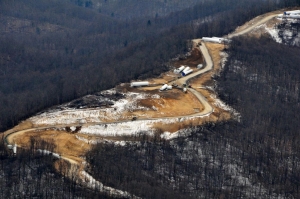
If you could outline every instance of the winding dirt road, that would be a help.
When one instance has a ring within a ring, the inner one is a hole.
[[[185,76],[181,78],[176,81],[177,82],[182,85],[185,84],[186,84],[186,82],[200,75],[213,69],[213,64],[212,59],[205,44],[205,43],[202,42],[199,48],[199,49],[202,53],[203,56],[206,63],[206,67],[200,70],[189,75]]]
[[[133,120],[121,120],[123,121],[109,122],[104,122],[98,123],[100,122],[90,123],[81,124],[77,123],[64,125],[55,125],[41,127],[37,127],[18,131],[9,132],[7,131],[5,136],[4,139],[7,145],[8,144],[12,144],[13,137],[24,133],[33,131],[50,129],[53,128],[64,128],[68,126],[81,126],[100,125],[109,124],[122,123],[131,121]],[[184,118],[188,118],[198,116],[205,116],[213,112],[213,107],[209,104],[207,100],[202,94],[195,90],[191,88],[188,88],[189,91],[196,96],[199,101],[203,104],[204,108],[201,112],[188,115],[181,115],[169,117],[164,117],[152,118],[143,119],[141,118],[136,120],[142,121],[157,120],[165,119]],[[198,71],[187,76],[185,76],[175,81],[178,83],[182,85],[187,83],[187,81],[191,80],[191,79],[196,77],[213,69],[213,63],[210,55],[207,48],[206,47],[205,43],[202,43],[202,44],[199,48],[203,55],[206,63],[206,67]]]
[[[186,84],[189,80],[209,71],[213,69],[213,62],[211,57],[206,47],[205,43],[202,42],[199,48],[203,55],[207,66],[203,69],[193,73],[189,75],[176,80],[176,83],[181,84],[181,85]],[[200,93],[192,88],[187,89],[196,96],[199,101],[203,104],[204,108],[201,112],[190,115],[183,116],[155,118],[143,119],[137,119],[140,120],[156,120],[160,119],[181,118],[186,118],[198,116],[204,116],[208,115],[213,112],[213,108],[208,102],[206,98]],[[32,131],[43,130],[53,128],[63,128],[72,125],[72,123],[67,125],[60,125],[41,127],[31,128],[23,130],[18,131],[14,131],[10,130],[5,132],[4,141],[8,144],[12,144],[13,137],[24,133]],[[226,37],[230,39],[234,37],[242,35],[248,33],[256,27],[264,23],[278,15],[276,14],[266,16],[266,17],[258,21],[245,29],[238,32],[230,34]],[[69,163],[79,165],[80,163],[67,157],[61,156],[61,158],[69,162]],[[119,193],[115,195],[118,197],[122,196],[122,191],[116,189],[110,188],[114,192]],[[83,126],[102,124],[110,124],[108,123],[88,123],[83,125]],[[114,123],[129,122],[128,121],[124,121],[112,122]],[[82,125],[82,124],[73,124],[73,125]],[[127,194],[129,193],[124,192]]]

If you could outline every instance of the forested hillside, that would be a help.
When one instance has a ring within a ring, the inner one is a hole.
[[[90,171],[93,176],[105,183],[144,198],[283,198],[300,198],[300,176],[299,119],[300,104],[299,83],[300,73],[298,69],[300,49],[276,43],[269,38],[239,38],[233,41],[227,52],[229,56],[225,69],[217,79],[219,96],[241,114],[241,121],[232,121],[195,127],[191,136],[170,141],[162,140],[158,136],[154,138],[143,137],[140,144],[129,144],[125,147],[103,144],[99,144],[88,154],[87,159],[91,166]]]
[[[121,82],[126,82],[143,74],[150,75],[156,75],[165,70],[167,61],[188,50],[187,39],[205,36],[220,36],[232,31],[237,26],[260,13],[284,6],[295,5],[295,1],[284,1],[280,3],[263,3],[256,1],[249,3],[248,1],[228,0],[220,2],[216,0],[202,3],[165,17],[135,19],[123,22],[94,10],[78,6],[67,1],[43,0],[39,1],[33,0],[22,0],[10,1],[6,0],[0,2],[1,17],[0,22],[0,106],[1,111],[0,120],[0,129],[3,130],[16,124],[21,120],[45,108],[91,93],[112,87]]]
[[[136,138],[143,141],[137,144],[118,146],[111,144],[98,144],[87,155],[87,170],[98,180],[111,187],[123,190],[144,198],[299,198],[300,173],[299,168],[299,94],[299,48],[278,44],[268,38],[239,38],[233,41],[227,51],[229,58],[223,72],[216,78],[218,95],[241,114],[241,121],[232,121],[195,127],[191,136],[170,141],[162,140],[159,136],[151,137],[143,136]],[[285,7],[299,5],[299,0],[279,1],[266,1],[214,0],[200,3],[164,16],[147,14],[140,18],[133,17],[129,14],[124,21],[120,15],[93,8],[93,1],[83,1],[84,6],[77,2],[50,0],[0,0],[0,130],[5,130],[32,114],[54,105],[91,93],[112,87],[119,83],[142,77],[157,75],[168,68],[169,60],[189,50],[188,40],[204,36],[221,36],[227,34],[251,18],[268,11]],[[1,142],[0,147],[0,198],[107,198],[96,190],[87,189],[57,173],[53,166],[59,161],[35,153],[34,142],[31,150],[26,151],[21,149],[16,156],[9,154]],[[131,10],[124,3],[115,9]]]
[[[191,7],[197,4],[205,2],[204,0],[187,0],[183,1],[179,0],[142,0],[144,1],[136,0],[104,0],[69,0],[77,5],[88,8],[97,10],[98,12],[103,13],[121,19],[129,19],[141,17],[152,17],[165,16],[173,12],[186,8]]]
[[[112,198],[102,193],[93,191],[79,185],[76,181],[72,181],[67,177],[62,175],[55,170],[53,166],[55,160],[50,156],[44,156],[40,154],[36,154],[33,146],[31,150],[19,150],[17,156],[13,156],[6,151],[2,142],[0,144],[0,197],[8,199],[13,198],[43,198],[47,199],[58,198],[100,198],[105,199]],[[45,148],[50,149],[52,146],[45,146],[45,143],[39,143],[44,145]]]

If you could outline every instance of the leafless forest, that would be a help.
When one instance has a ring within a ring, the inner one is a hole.
[[[191,136],[168,141],[155,137],[140,136],[141,143],[122,146],[98,144],[87,154],[88,172],[106,185],[123,190],[143,198],[299,198],[300,175],[299,160],[300,153],[299,120],[300,103],[299,82],[300,49],[296,46],[279,44],[266,37],[250,39],[243,37],[234,39],[226,51],[230,56],[222,73],[216,79],[218,96],[240,113],[242,119],[190,128],[194,131]],[[256,16],[272,10],[299,5],[299,0],[279,1],[261,1],[215,0],[198,3],[191,0],[191,6],[182,5],[179,9],[171,8],[175,4],[164,2],[166,14],[161,11],[145,13],[135,12],[127,17],[112,3],[101,8],[96,6],[97,1],[15,0],[5,0],[0,2],[0,130],[5,130],[17,124],[23,119],[44,109],[82,96],[115,86],[116,84],[134,79],[158,75],[167,69],[169,60],[190,50],[187,40],[207,36],[221,36],[233,31],[236,27]],[[37,144],[33,141],[32,150],[21,150],[16,157],[5,149],[3,142],[0,146],[0,198],[111,198],[96,190],[88,189],[58,173],[53,166],[56,161],[52,157],[37,155],[34,150]],[[147,2],[144,6],[161,6],[160,1]],[[293,24],[293,30],[299,31],[299,24]]]

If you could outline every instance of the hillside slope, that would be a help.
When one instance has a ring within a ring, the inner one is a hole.
[[[175,198],[174,194],[179,197],[186,198],[219,198],[226,197],[263,198],[267,197],[280,198],[299,197],[298,188],[298,148],[297,125],[299,104],[297,70],[295,63],[299,63],[297,48],[283,47],[278,44],[274,44],[271,40],[263,38],[257,41],[253,40],[249,41],[241,39],[234,42],[228,52],[243,60],[230,60],[218,83],[220,97],[243,113],[241,124],[234,121],[217,125],[211,124],[195,129],[190,129],[188,137],[171,141],[162,140],[158,137],[150,138],[143,136],[141,145],[125,145],[126,149],[112,145],[101,145],[89,154],[88,159],[91,166],[89,172],[109,185],[127,190],[136,195],[150,198],[156,197]],[[43,87],[42,81],[51,84],[60,73],[60,82],[50,95],[45,95],[44,102],[49,101],[48,105],[53,104],[50,99],[53,94],[55,103],[59,103],[64,100],[73,98],[80,94],[76,93],[77,89],[72,90],[71,95],[64,98],[60,96],[67,93],[57,93],[62,87],[73,88],[80,87],[83,91],[93,85],[88,83],[90,76],[102,70],[93,70],[86,76],[79,76],[92,66],[87,64],[87,67],[82,66],[78,73],[73,73],[69,76],[70,71],[54,74],[46,70],[45,74],[52,74],[53,78],[47,79],[38,73],[34,76],[28,75],[26,85],[31,77],[36,77],[41,82],[36,82],[30,85],[32,92],[20,95],[1,93],[2,117],[11,121],[18,121],[18,112],[35,112],[38,100],[38,95],[32,95],[43,88],[45,93],[49,92],[48,88]],[[5,54],[1,59],[1,79],[7,75],[6,71],[12,70],[10,66],[17,63],[24,68],[14,71],[16,80],[29,65],[21,65],[23,59],[29,58],[35,60],[36,51],[28,51],[27,46],[22,46],[16,39],[8,40],[0,41],[5,44],[1,52]],[[120,58],[131,56],[131,52],[119,51],[112,59],[116,59],[117,66],[115,70],[104,70],[110,81],[120,69],[120,65],[130,65],[125,58],[121,63]],[[171,51],[177,49],[169,38],[179,36],[171,32],[178,31],[181,27],[173,29],[159,41],[169,41],[163,44],[158,43],[153,51],[159,52],[163,46]],[[1,183],[8,189],[1,189],[2,196],[14,197],[10,191],[11,185],[10,176],[12,172],[2,174]],[[192,36],[195,30],[200,34],[204,34],[196,28],[202,28],[206,26],[198,26],[190,29],[186,25],[177,42],[185,47],[184,39]],[[24,183],[15,185],[13,190],[22,190],[23,185],[35,189],[26,184],[27,176],[25,171],[22,175],[19,168],[13,171],[18,173],[19,178],[23,177]],[[136,52],[153,52],[143,46],[149,45],[151,47],[153,40],[142,45],[135,45],[130,48],[140,47]],[[218,27],[223,20],[214,20],[210,33],[221,32]],[[137,77],[140,71],[133,73],[124,69],[119,76],[128,74]],[[158,58],[161,62],[168,59],[168,53],[158,55],[154,58]],[[8,90],[12,87],[7,84],[13,75],[4,79],[3,84]],[[143,61],[142,53],[138,53],[133,56],[132,64],[138,58]],[[285,66],[286,59],[280,55],[292,56],[293,58]],[[18,82],[14,88],[17,92],[24,86]],[[152,73],[153,65],[141,71]],[[258,60],[258,66],[247,65],[248,61],[252,64],[254,60]],[[230,23],[229,30],[235,24],[240,23],[240,19]],[[273,61],[267,59],[264,63],[264,57],[274,57],[279,58]],[[70,77],[74,77],[67,85],[66,82]],[[91,51],[84,51],[87,57]],[[41,88],[34,91],[39,83]],[[47,175],[46,179],[51,180],[51,175]],[[25,101],[34,97],[34,101]],[[0,158],[9,158],[6,154]],[[247,63],[239,64],[247,59]],[[41,173],[44,169],[36,169]],[[279,78],[278,71],[283,75]],[[30,191],[25,194],[30,197]],[[95,81],[96,86],[100,78]],[[56,194],[63,194],[59,190]],[[7,124],[2,123],[5,129]],[[43,64],[43,59],[38,63]],[[266,95],[269,100],[264,100]],[[234,18],[234,14],[228,16]],[[22,111],[19,107],[25,107]],[[35,34],[39,33],[37,28]],[[92,59],[88,57],[85,61]],[[108,83],[104,81],[99,84]],[[24,162],[23,167],[27,168]],[[13,114],[10,113],[13,108]]]

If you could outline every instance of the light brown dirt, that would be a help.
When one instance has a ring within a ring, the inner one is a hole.
[[[166,72],[162,74],[159,77],[155,78],[151,78],[146,80],[149,81],[150,84],[161,84],[159,85],[167,84],[169,82],[176,80],[178,77],[178,75],[173,73],[172,71],[167,71],[169,72]],[[145,86],[144,88],[146,88]]]
[[[78,157],[84,156],[85,153],[90,149],[90,145],[84,142],[77,139],[74,134],[69,133],[64,131],[51,130],[48,130],[44,131],[35,131],[17,134],[11,136],[10,138],[12,143],[16,143],[21,147],[28,148],[30,145],[30,141],[32,137],[36,140],[42,140],[54,145],[54,152],[55,152],[65,157],[68,157],[76,161],[83,161]]]
[[[217,72],[219,72],[221,67],[220,64],[221,57],[220,54],[221,51],[225,49],[223,48],[226,47],[222,44],[211,43],[207,43],[206,45],[209,52],[212,58],[214,65],[214,70],[212,71]]]
[[[214,91],[198,88],[200,87],[209,86],[213,86],[214,83],[212,79],[213,75],[220,72],[221,68],[220,62],[221,58],[220,53],[226,47],[222,44],[210,43],[205,43],[211,56],[214,66],[213,70],[206,73],[197,78],[193,79],[190,84],[192,87],[206,97],[207,101],[214,107],[214,112],[210,116],[201,118],[195,118],[183,121],[184,122],[178,122],[170,124],[165,124],[161,122],[156,123],[152,126],[157,129],[158,132],[163,132],[167,131],[172,133],[185,128],[193,126],[202,125],[207,122],[215,122],[228,120],[231,118],[231,114],[227,111],[215,106],[215,99],[211,97]]]
[[[17,131],[23,130],[25,129],[29,129],[33,127],[33,125],[30,121],[26,120],[22,122],[16,126],[9,130],[3,133],[3,137],[4,136],[12,132]]]
[[[160,96],[160,98],[141,99],[137,101],[138,106],[142,106],[148,108],[148,111],[140,110],[134,110],[131,112],[124,112],[123,117],[129,119],[136,115],[139,119],[146,118],[151,118],[168,117],[189,115],[201,112],[204,108],[197,98],[191,92],[183,93],[182,90],[176,89],[160,92],[158,90],[160,86],[153,87],[130,88],[127,83],[117,88],[123,91],[144,92],[152,94],[156,94]],[[54,152],[60,154],[66,158],[76,162],[82,162],[81,157],[90,149],[90,145],[83,141],[78,140],[75,135],[64,131],[46,130],[48,131],[24,132],[14,134],[8,138],[11,143],[16,143],[22,147],[28,147],[30,144],[30,139],[33,137],[55,145]],[[207,43],[206,45],[214,63],[214,69],[196,78],[191,82],[191,86],[206,97],[209,103],[213,105],[214,99],[210,96],[214,92],[196,87],[213,84],[211,76],[220,70],[220,52],[225,46],[221,44],[213,44]],[[173,124],[164,124],[159,122],[154,124],[154,127],[161,131],[177,132],[180,129],[203,124],[210,121],[217,122],[215,121],[225,120],[230,118],[230,114],[217,107],[214,107],[214,111],[210,116],[201,118],[195,118],[181,122],[177,122]],[[199,63],[203,63],[203,57],[198,49],[194,49],[191,54],[187,59],[172,63],[177,67],[181,65],[187,65],[191,67],[196,67]],[[163,74],[160,78],[147,80],[152,84],[162,84],[173,80],[178,77],[171,71]],[[118,141],[126,138],[121,137],[103,137],[80,134],[80,136],[88,140],[98,139],[96,140],[107,139]],[[19,124],[15,129],[26,129],[34,127],[29,121]]]
[[[197,111],[201,111],[204,107],[195,96],[189,92],[185,94],[180,90],[175,89],[159,93],[160,85],[176,80],[179,76],[170,71],[163,74],[158,78],[147,79],[152,84],[159,84],[155,87],[129,88],[128,85],[119,87],[124,92],[126,91],[149,92],[153,94],[158,94],[162,97],[158,99],[152,99],[138,100],[138,105],[149,108],[149,111],[136,111],[124,113],[124,117],[130,118],[134,116],[149,118],[173,116],[194,114]],[[90,151],[91,145],[77,139],[74,134],[63,131],[48,130],[42,131],[22,132],[9,136],[9,143],[16,143],[20,146],[26,148],[30,146],[30,139],[34,138],[42,140],[55,146],[54,151],[65,158],[55,161],[55,168],[62,173],[74,174],[73,170],[79,170],[80,164],[83,160],[82,158],[89,149]],[[205,43],[211,56],[214,66],[213,70],[199,76],[191,81],[191,86],[196,90],[206,97],[207,101],[213,106],[214,112],[207,117],[199,118],[195,118],[170,124],[165,124],[161,122],[157,122],[153,126],[159,132],[175,132],[181,129],[193,126],[202,125],[208,122],[217,122],[231,119],[230,113],[214,105],[215,100],[212,96],[215,92],[202,87],[213,85],[212,75],[220,72],[220,53],[224,48],[224,44]],[[198,49],[194,48],[187,59],[171,63],[177,68],[182,65],[186,65],[194,69],[199,63],[203,63],[203,57]],[[282,13],[283,9],[279,11],[271,12],[257,17],[242,26],[237,28],[235,32],[239,32],[245,30],[249,27],[267,16]],[[76,134],[88,140],[98,139],[96,140],[109,139],[114,141],[131,140],[127,137],[104,137],[81,134]],[[21,123],[6,133],[32,128],[35,126],[28,120]],[[272,19],[266,24],[269,28],[275,23],[277,19]],[[258,36],[264,32],[258,29],[253,32],[253,36]],[[194,47],[197,47],[199,40],[195,40]],[[154,105],[158,110],[153,109]]]
[[[187,128],[189,127],[201,125],[208,121],[208,117],[203,117],[205,118],[196,118],[188,120],[183,121],[183,122],[169,123],[167,124],[160,122],[153,124],[153,128],[155,128],[156,129],[158,133],[168,132],[173,133],[181,129]]]
[[[222,44],[210,43],[206,43],[207,48],[212,58],[212,60],[214,64],[213,70],[210,71],[204,74],[198,78],[193,79],[190,84],[191,84],[192,87],[195,88],[203,86],[211,86],[213,82],[212,79],[212,75],[213,75],[220,72],[221,69],[220,62],[221,59],[220,52],[225,49],[223,48],[226,47]],[[207,97],[206,94],[205,96]]]
[[[144,115],[140,118],[151,118],[166,117],[180,115],[187,115],[195,113],[195,108],[202,110],[203,108],[202,104],[199,101],[194,95],[188,92],[189,93],[183,93],[181,90],[173,89],[174,90],[164,91],[160,93],[161,98],[157,99],[146,99],[138,100],[138,105],[145,107],[146,107],[150,110],[146,111],[134,111],[133,114],[137,116],[142,115]],[[154,105],[155,109],[152,109]]]
[[[191,92],[183,93],[181,90],[174,88],[171,90],[159,92],[159,88],[164,84],[178,79],[181,75],[176,74],[172,71],[168,71],[170,72],[163,73],[160,77],[156,78],[146,79],[151,84],[160,84],[159,86],[155,86],[134,88],[125,87],[125,85],[122,87],[119,86],[118,89],[124,91],[128,90],[134,92],[146,92],[150,94],[155,94],[160,95],[160,99],[143,99],[137,101],[138,105],[145,107],[149,109],[148,111],[142,110],[134,110],[131,112],[127,112],[123,113],[122,117],[129,119],[133,117],[144,118],[149,118],[168,117],[182,115],[188,115],[193,114],[197,111],[203,110],[203,106],[195,96]],[[186,65],[192,68],[196,69],[197,65],[203,62],[203,57],[199,49],[193,49],[190,56],[183,60],[172,62],[172,65],[177,68],[182,65]]]

